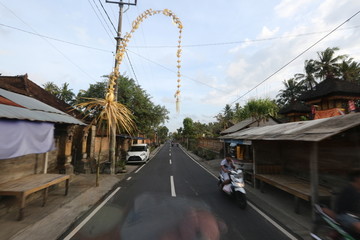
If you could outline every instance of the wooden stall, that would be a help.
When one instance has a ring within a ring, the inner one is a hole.
[[[319,202],[322,198],[330,200],[331,194],[343,186],[346,182],[346,175],[351,169],[360,168],[360,113],[354,113],[330,118],[307,121],[289,123],[263,127],[248,129],[232,134],[232,138],[251,140],[253,144],[254,156],[253,178],[255,182],[270,184],[295,196],[295,203],[297,203],[299,198],[304,200],[311,201],[312,205]]]

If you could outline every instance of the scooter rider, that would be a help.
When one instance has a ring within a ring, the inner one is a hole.
[[[230,179],[229,172],[233,169],[235,169],[234,163],[232,159],[230,154],[226,154],[226,155],[225,159],[222,160],[220,164],[221,166],[221,174],[224,180],[222,183],[222,187],[226,185],[227,184],[229,184],[231,180]]]
[[[349,174],[350,183],[341,193],[338,198],[336,205],[336,212],[337,214],[336,219],[344,226],[352,230],[358,234],[360,234],[360,223],[359,219],[360,215],[360,170],[355,170]],[[349,213],[355,216],[349,215]]]

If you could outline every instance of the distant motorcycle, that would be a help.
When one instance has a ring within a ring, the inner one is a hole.
[[[359,234],[355,233],[348,229],[346,229],[335,220],[332,215],[332,211],[329,209],[316,204],[314,208],[316,215],[316,220],[312,231],[310,235],[313,239],[320,240],[356,240],[360,239]]]
[[[229,174],[231,180],[229,184],[223,186],[221,190],[227,194],[235,198],[236,203],[241,207],[239,208],[245,209],[247,205],[247,200],[246,195],[244,178],[242,169],[238,168],[240,169],[232,170],[231,170]],[[224,181],[223,176],[219,173],[219,178],[218,187],[221,188],[222,184]]]

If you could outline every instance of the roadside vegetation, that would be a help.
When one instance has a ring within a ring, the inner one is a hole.
[[[118,96],[119,102],[132,112],[134,122],[136,123],[136,130],[132,133],[135,135],[141,134],[149,138],[153,138],[157,137],[159,141],[165,141],[169,131],[167,127],[163,124],[170,118],[168,117],[169,111],[163,106],[154,104],[151,100],[151,96],[132,79],[125,76],[120,76],[118,80]],[[87,115],[90,114],[85,107],[79,107],[91,99],[104,99],[108,85],[108,76],[104,76],[103,80],[89,85],[88,89],[83,89],[76,93],[73,92],[68,83],[65,83],[60,86],[58,86],[52,82],[48,82],[43,85],[44,89],[48,91],[60,99]],[[90,115],[96,118],[101,112],[93,109]],[[126,133],[125,131],[120,133]]]

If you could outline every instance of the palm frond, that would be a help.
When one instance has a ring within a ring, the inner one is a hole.
[[[111,128],[115,126],[119,131],[124,131],[130,134],[136,129],[136,125],[134,121],[134,117],[131,111],[124,105],[120,103],[113,101],[105,99],[93,98],[85,98],[89,101],[80,103],[75,106],[82,108],[87,112],[87,116],[91,115],[91,113],[95,112],[99,112],[98,116],[95,117],[94,120],[98,126],[100,126],[105,123],[107,127],[107,132],[109,136]]]

